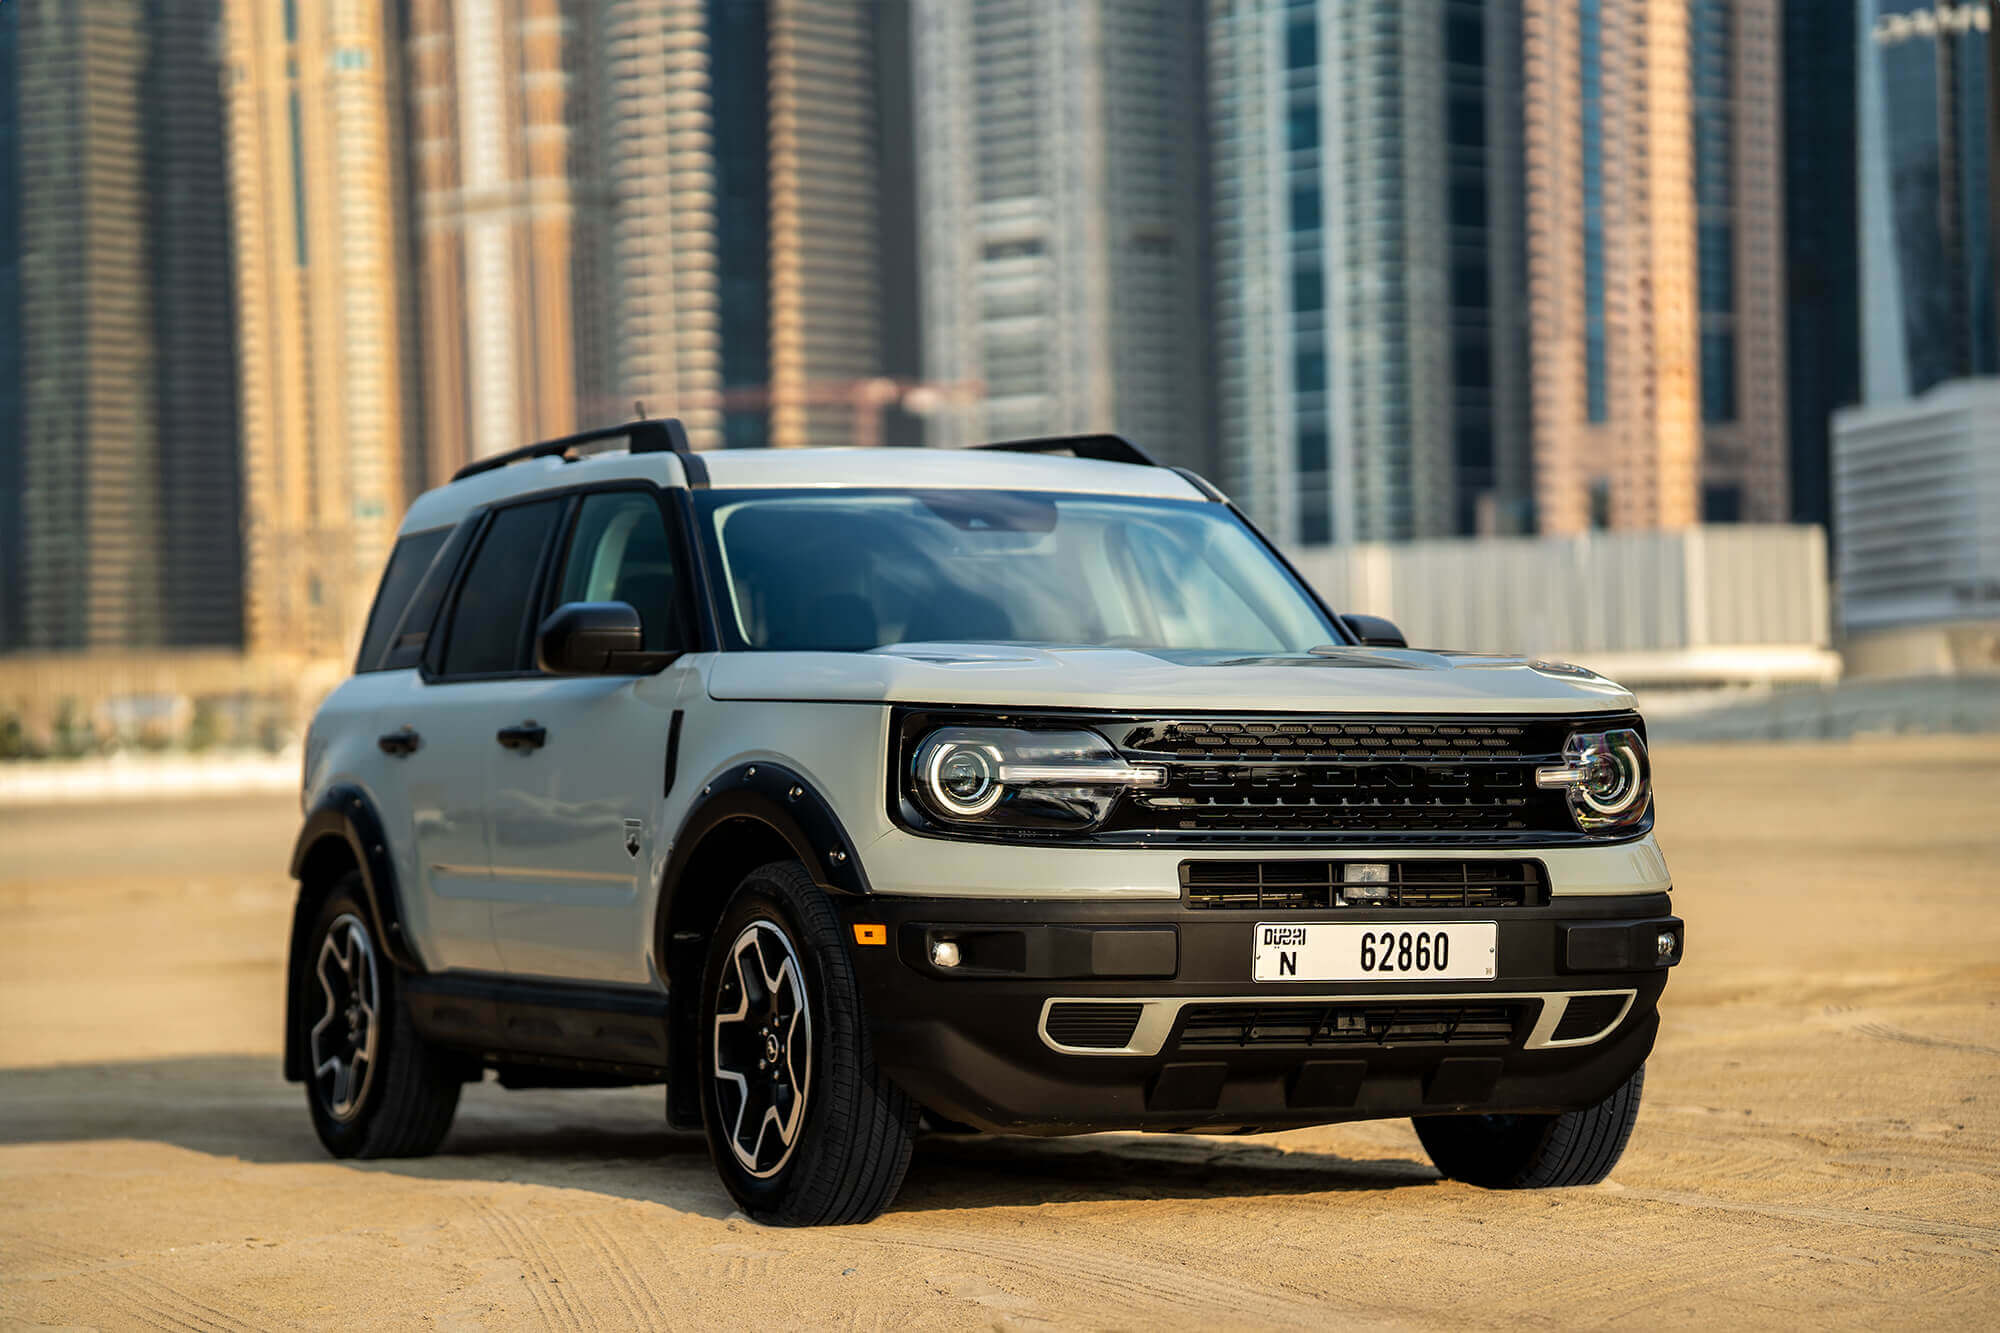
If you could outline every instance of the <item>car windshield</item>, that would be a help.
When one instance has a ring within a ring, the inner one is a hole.
[[[1299,583],[1227,507],[1209,502],[1092,495],[978,491],[709,491],[701,500],[725,633],[734,648],[852,652],[905,643],[938,642],[1109,648],[1237,655],[1297,653],[1340,638]]]

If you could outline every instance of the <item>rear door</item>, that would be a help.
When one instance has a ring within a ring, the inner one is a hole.
[[[491,926],[494,888],[487,767],[511,728],[523,721],[521,693],[530,673],[529,639],[552,545],[568,500],[554,496],[494,509],[475,530],[463,573],[423,647],[422,683],[412,710],[422,742],[405,760],[420,895],[428,922],[428,960],[437,967],[494,972],[503,968]]]
[[[513,686],[517,710],[539,730],[538,743],[489,753],[487,771],[492,827],[495,932],[505,969],[513,974],[636,985],[651,984],[645,922],[666,841],[654,824],[670,771],[677,709],[695,677],[682,658],[653,674],[573,677],[538,675]],[[580,493],[556,558],[543,613],[569,601],[624,601],[640,612],[647,652],[682,652],[694,646],[684,536],[665,492],[646,484]]]

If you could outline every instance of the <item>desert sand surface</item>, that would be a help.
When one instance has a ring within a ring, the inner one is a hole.
[[[764,1230],[733,1212],[697,1138],[665,1131],[660,1090],[536,1093],[472,1087],[442,1153],[422,1161],[341,1163],[322,1155],[298,1090],[278,1076],[280,982],[296,803],[265,798],[0,812],[0,1326],[192,1327],[626,1327],[1687,1326],[1991,1327],[2000,1322],[2000,737],[1661,749],[1659,826],[1689,929],[1689,956],[1670,984],[1637,1132],[1611,1182],[1592,1189],[1502,1195],[1439,1181],[1405,1121],[1236,1138],[1116,1135],[1061,1141],[935,1138],[922,1143],[901,1200],[875,1224],[822,1231]]]

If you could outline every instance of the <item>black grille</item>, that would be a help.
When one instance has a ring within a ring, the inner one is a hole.
[[[1117,1050],[1128,1045],[1141,1015],[1143,1005],[1137,1004],[1099,1004],[1059,1003],[1050,1007],[1045,1026],[1049,1037],[1059,1045],[1082,1048]]]
[[[1113,829],[1216,833],[1351,833],[1441,841],[1464,836],[1578,834],[1562,791],[1537,786],[1534,769],[1558,762],[1573,720],[1562,718],[1417,720],[1372,718],[1289,720],[1276,718],[1168,720],[1133,723],[1120,729],[1114,740],[1131,760],[1164,766],[1166,784],[1133,791],[1111,823]],[[1590,725],[1617,725],[1627,720],[1606,718]]]
[[[1332,720],[1256,720],[1208,719],[1142,723],[1126,731],[1124,749],[1166,755],[1189,761],[1425,761],[1516,756],[1529,741],[1532,724],[1518,721],[1457,721],[1417,722],[1374,719]]]
[[[1188,907],[1199,909],[1312,910],[1367,910],[1374,907],[1415,908],[1496,908],[1538,906],[1547,902],[1546,876],[1541,862],[1532,860],[1464,860],[1434,859],[1379,862],[1388,866],[1387,897],[1379,901],[1344,903],[1339,892],[1348,861],[1290,860],[1183,861],[1179,869]]]
[[[1528,1007],[1522,1004],[1382,1003],[1191,1004],[1183,1012],[1179,1043],[1182,1048],[1338,1047],[1428,1045],[1507,1045],[1513,1040]]]
[[[1580,996],[1571,998],[1550,1039],[1556,1041],[1579,1039],[1592,1036],[1604,1030],[1620,1013],[1626,1004],[1628,997],[1621,994]]]

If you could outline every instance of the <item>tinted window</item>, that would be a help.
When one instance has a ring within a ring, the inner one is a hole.
[[[449,527],[405,536],[398,541],[391,555],[368,621],[356,667],[357,672],[387,669],[384,660],[391,635],[402,618],[423,578],[449,534]]]
[[[581,507],[556,602],[625,602],[637,609],[643,622],[645,651],[662,652],[681,646],[674,610],[677,583],[671,541],[659,507],[653,496],[633,491],[587,495]]]
[[[525,619],[536,590],[534,585],[542,553],[563,501],[550,499],[498,511],[488,526],[461,587],[445,646],[442,673],[448,676],[492,674],[525,669]]]
[[[1339,639],[1298,584],[1225,506],[1198,501],[991,491],[703,492],[704,508],[723,581],[718,588],[727,632],[745,649],[861,651],[898,643],[1003,643],[1201,653],[1295,653]]]

